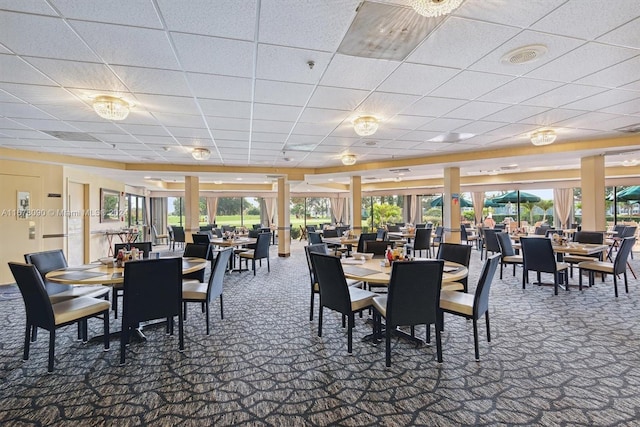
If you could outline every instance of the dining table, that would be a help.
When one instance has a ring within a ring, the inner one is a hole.
[[[229,247],[240,248],[251,244],[255,245],[257,242],[257,238],[247,237],[225,238],[220,238],[217,237],[210,239],[210,243],[215,246],[225,248]],[[229,271],[241,271],[239,270],[235,270],[235,263],[234,256],[232,256],[229,261]]]
[[[359,236],[352,236],[346,237],[329,237],[323,238],[322,242],[331,245],[344,246],[346,249],[346,256],[350,256],[353,245],[357,245],[359,241]]]

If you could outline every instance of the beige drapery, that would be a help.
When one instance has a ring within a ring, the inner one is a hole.
[[[151,241],[152,238],[151,233],[151,229],[152,225],[151,220],[151,201],[149,196],[144,198],[144,224],[147,226],[145,231],[147,235],[143,237],[145,241]]]
[[[573,202],[573,188],[559,188],[554,190],[554,210],[560,223],[560,227],[568,228],[568,223],[571,210]]]
[[[264,225],[268,226],[274,224],[275,220],[276,210],[277,206],[275,197],[266,197],[262,200],[264,200],[266,214],[268,222],[269,223]]]
[[[337,223],[344,223],[345,211],[346,199],[337,197],[335,198],[329,198],[333,217]]]
[[[209,224],[214,224],[216,221],[217,210],[218,202],[218,198],[216,197],[208,197],[206,198],[207,208],[207,212],[208,220]]]
[[[480,224],[482,223],[483,211],[484,204],[485,192],[472,192],[471,194],[472,198],[472,202],[474,207],[475,223]]]
[[[412,224],[422,223],[423,217],[422,219],[421,195],[409,195],[408,197],[409,201],[408,206],[409,206],[408,217],[408,222]]]

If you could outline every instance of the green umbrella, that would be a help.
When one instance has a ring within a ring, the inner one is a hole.
[[[442,205],[442,196],[439,196],[431,201],[430,204],[431,207],[441,207]],[[462,198],[459,199],[460,207],[473,207],[473,206],[472,202]]]
[[[492,199],[485,199],[484,202],[484,207],[488,208],[489,207],[498,207],[503,206],[501,205],[503,204],[494,202]]]
[[[627,189],[622,190],[616,194],[617,201],[640,201],[640,186],[636,185],[637,186],[632,186],[625,188]]]
[[[512,191],[500,196],[496,197],[492,199],[492,202],[500,204],[514,203],[518,203],[518,191]],[[526,202],[531,202],[536,203],[541,201],[541,198],[532,194],[524,192],[519,192],[519,199],[521,203]]]

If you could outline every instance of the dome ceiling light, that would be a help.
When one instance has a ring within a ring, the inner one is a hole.
[[[379,123],[378,119],[373,116],[360,116],[353,121],[354,131],[360,136],[369,136],[375,134],[378,129]]]
[[[530,139],[532,144],[538,146],[548,145],[553,143],[556,139],[556,135],[555,131],[551,130],[540,130],[542,131],[537,131],[532,134]]]
[[[197,147],[198,148],[194,148],[191,154],[194,159],[200,161],[208,160],[209,159],[211,154],[209,149],[205,148]]]
[[[98,96],[93,101],[93,110],[101,117],[108,120],[118,121],[126,119],[129,113],[131,105],[126,101],[120,98],[109,96]]]
[[[341,158],[342,163],[345,165],[350,166],[355,164],[356,162],[356,156],[352,154],[344,154]]]
[[[410,3],[411,7],[419,14],[426,17],[436,17],[449,14],[461,5],[462,0],[411,0]]]

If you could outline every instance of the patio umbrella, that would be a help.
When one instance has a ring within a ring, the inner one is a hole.
[[[431,207],[441,207],[442,205],[442,196],[439,196],[431,201],[430,204]],[[473,204],[469,201],[465,199],[461,198],[459,199],[460,207],[473,207]]]
[[[518,203],[518,191],[512,191],[500,196],[496,197],[492,199],[492,202],[500,204],[514,203]],[[540,202],[541,198],[532,194],[524,192],[520,192],[520,202]]]
[[[640,201],[640,186],[636,185],[637,186],[631,186],[617,193],[616,197],[618,201]]]
[[[484,207],[498,207],[503,206],[501,205],[503,204],[494,202],[492,199],[485,199],[484,202]]]

